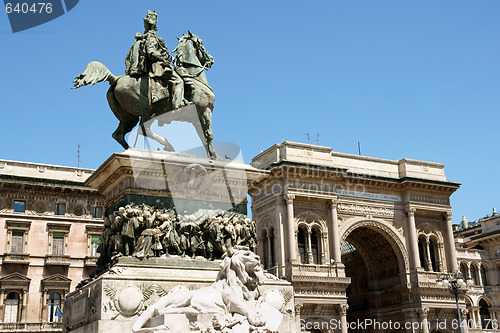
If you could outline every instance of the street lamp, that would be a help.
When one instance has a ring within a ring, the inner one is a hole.
[[[450,291],[455,297],[456,304],[458,317],[458,321],[461,333],[463,333],[462,323],[460,310],[459,305],[459,294],[469,286],[473,285],[473,280],[469,279],[465,281],[460,273],[454,273],[456,274],[449,275],[441,280],[438,280],[437,283],[439,286],[443,286],[448,287]]]

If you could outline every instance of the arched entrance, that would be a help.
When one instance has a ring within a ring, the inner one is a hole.
[[[408,257],[402,241],[396,230],[385,221],[369,220],[357,220],[349,223],[344,229],[341,246],[342,250],[342,261],[345,266],[346,276],[351,277],[351,283],[347,289],[347,293],[349,309],[347,313],[348,322],[366,321],[364,319],[372,319],[380,323],[392,321],[397,318],[404,323],[403,302],[407,292],[406,285],[408,266]],[[350,330],[350,332],[388,332],[389,330],[366,327],[358,330]]]

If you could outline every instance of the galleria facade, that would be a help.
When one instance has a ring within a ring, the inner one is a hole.
[[[257,250],[267,271],[290,282],[294,289],[294,313],[298,327],[307,332],[458,332],[456,298],[441,281],[456,271],[473,282],[459,298],[460,315],[469,319],[469,327],[464,327],[464,332],[498,332],[496,324],[500,303],[498,266],[500,254],[499,218],[493,216],[473,227],[454,232],[451,221],[450,195],[459,188],[459,184],[446,180],[443,164],[407,159],[397,161],[333,152],[331,148],[290,142],[285,142],[273,146],[256,156],[251,164],[263,177],[249,181],[249,193],[252,199],[252,217],[256,222],[259,241]],[[96,191],[84,185],[93,170],[0,160],[0,240],[2,256],[0,275],[0,332],[20,331],[49,332],[61,330],[56,313],[64,296],[92,273],[97,255],[98,237],[102,229],[103,199]]]

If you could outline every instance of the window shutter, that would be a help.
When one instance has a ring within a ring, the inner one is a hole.
[[[24,237],[24,233],[21,231],[12,231],[11,249],[11,253],[23,253],[23,247]]]
[[[62,233],[55,233],[53,234],[52,245],[52,255],[64,255],[64,234]]]

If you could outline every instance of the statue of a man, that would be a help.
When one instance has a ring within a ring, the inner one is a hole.
[[[171,96],[173,110],[187,104],[184,98],[184,81],[174,70],[171,64],[172,58],[164,41],[156,32],[157,28],[157,12],[148,11],[147,17],[144,18],[145,33],[136,33],[135,38],[136,39],[126,57],[126,74],[133,77],[137,77],[147,74],[149,77],[149,100],[150,104],[154,103]]]

